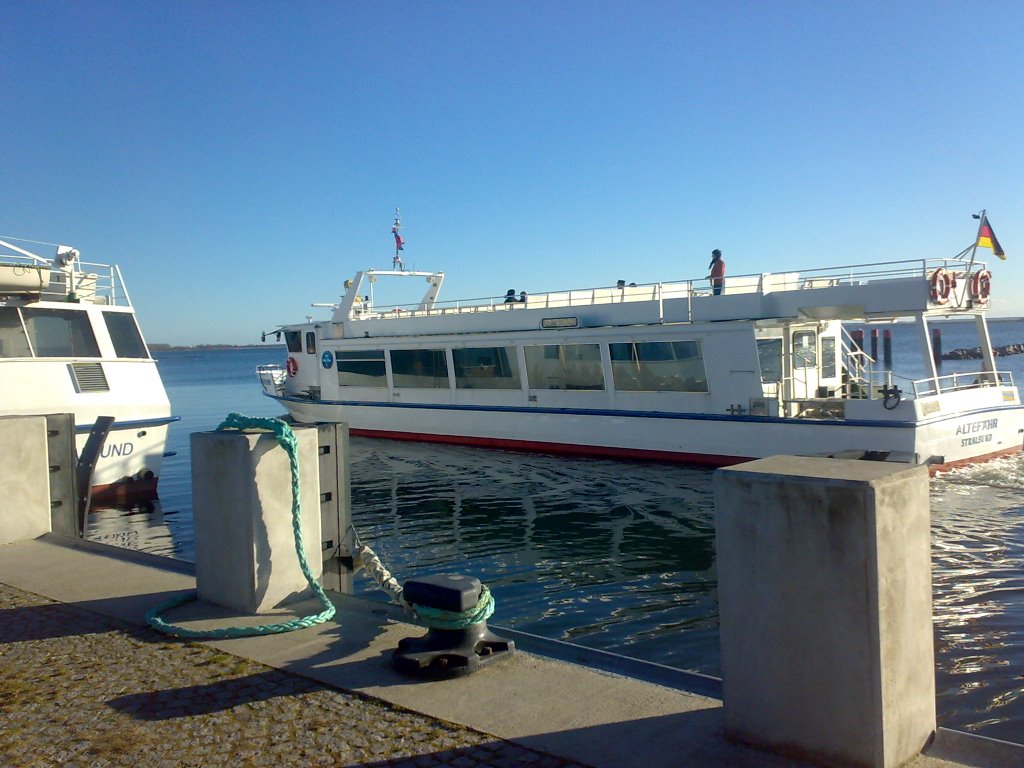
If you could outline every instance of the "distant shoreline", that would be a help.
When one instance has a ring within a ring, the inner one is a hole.
[[[158,343],[150,343],[148,346],[151,351],[175,351],[220,350],[251,349],[260,348],[273,348],[285,345],[276,343],[261,343],[238,345],[222,344],[177,345]]]

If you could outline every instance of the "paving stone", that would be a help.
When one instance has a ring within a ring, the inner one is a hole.
[[[0,584],[0,766],[7,768],[125,768],[143,764],[153,768],[305,768],[313,765],[373,768],[526,768],[587,768],[477,732],[236,657],[198,643],[169,641],[165,636]]]

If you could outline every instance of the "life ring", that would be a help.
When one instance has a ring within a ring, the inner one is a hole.
[[[972,275],[971,280],[971,293],[973,298],[980,303],[986,303],[990,294],[991,284],[991,275],[988,270],[982,269]]]
[[[941,304],[946,304],[949,300],[951,285],[951,279],[949,273],[943,268],[938,268],[932,274],[930,280],[930,298],[932,303]]]
[[[287,374],[292,377],[296,376],[298,372],[298,365],[297,360],[293,357],[289,356],[287,359],[286,366]]]

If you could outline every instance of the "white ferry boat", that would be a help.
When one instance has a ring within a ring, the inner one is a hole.
[[[727,277],[721,295],[714,295],[706,279],[613,286],[462,301],[439,301],[444,273],[370,269],[354,274],[330,319],[282,326],[276,333],[288,343],[285,365],[262,366],[257,373],[266,395],[280,402],[297,422],[341,421],[356,435],[570,454],[665,460],[721,466],[778,453],[851,457],[925,464],[934,471],[1020,451],[1024,440],[1024,410],[1011,373],[997,370],[986,321],[993,276],[969,248],[956,258],[887,262],[800,271]],[[874,323],[913,322],[919,342],[921,366],[913,379],[882,367],[843,328],[851,321]],[[928,328],[933,320],[952,317],[972,319],[984,356],[976,373],[939,375]],[[374,297],[385,281],[423,282],[423,298],[414,305],[383,305]]]
[[[133,308],[118,267],[80,262],[78,250],[57,245],[55,258],[47,259],[0,239],[0,390],[3,394],[0,416],[58,413],[73,413],[76,427],[76,445],[80,456],[99,416],[114,419],[98,457],[91,479],[93,498],[120,501],[155,495],[169,423],[175,420],[156,365],[139,330]]]

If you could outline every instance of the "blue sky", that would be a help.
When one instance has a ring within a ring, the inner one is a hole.
[[[308,305],[337,300],[343,281],[360,268],[391,266],[393,209],[402,208],[406,266],[447,272],[443,298],[501,295],[510,287],[529,292],[704,276],[711,248],[722,248],[731,274],[953,255],[972,242],[977,228],[970,214],[984,208],[1009,258],[1004,263],[983,252],[993,271],[994,315],[1024,315],[1024,5],[1019,2],[216,2],[62,2],[7,0],[0,8],[0,166],[0,234],[75,245],[87,260],[121,265],[148,341],[182,344],[258,342],[260,331],[323,312]]]

